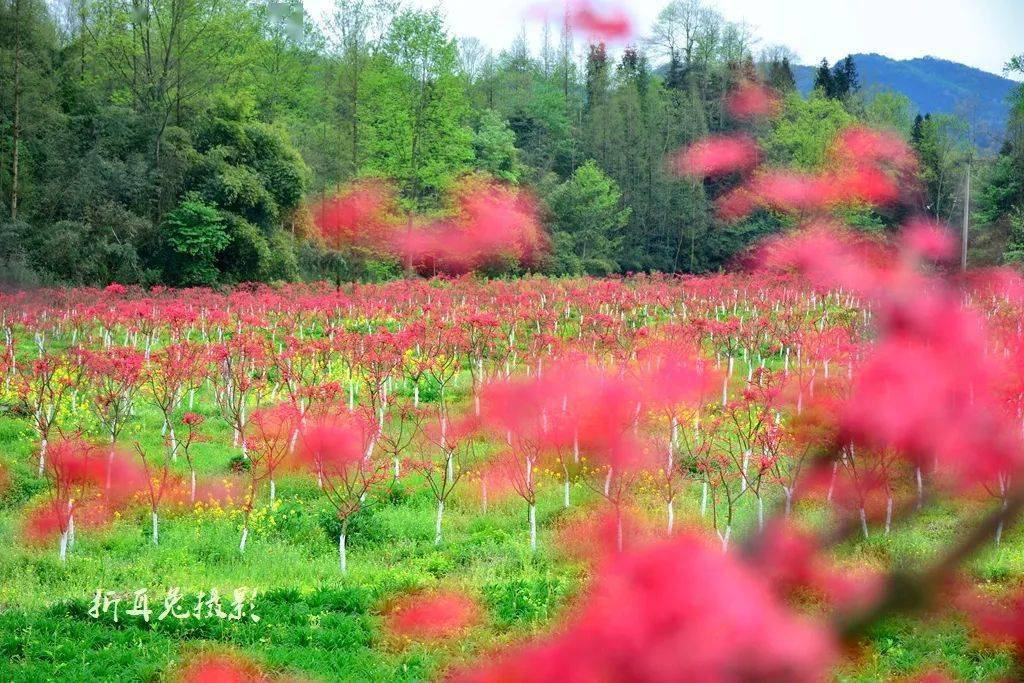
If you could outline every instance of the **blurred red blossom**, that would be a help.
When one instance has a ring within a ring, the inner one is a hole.
[[[479,620],[479,609],[475,601],[467,595],[451,590],[432,592],[419,592],[407,594],[394,599],[385,609],[384,620],[386,629],[391,635],[418,641],[430,641],[444,639],[458,635]]]
[[[680,174],[700,179],[724,176],[736,172],[748,171],[758,164],[761,150],[753,139],[745,135],[723,135],[702,140],[677,154],[672,161],[673,168]]]
[[[752,119],[771,116],[777,113],[780,108],[778,96],[769,88],[755,81],[747,80],[736,87],[726,98],[726,106],[732,116],[742,119]]]
[[[347,247],[382,248],[386,246],[394,225],[393,215],[396,204],[391,188],[381,182],[364,181],[351,185],[340,195],[325,199],[310,208],[316,228],[327,244],[336,249]]]
[[[912,255],[931,261],[942,262],[949,260],[954,256],[956,247],[952,234],[948,227],[927,219],[915,219],[903,228],[901,238],[904,249]]]
[[[629,40],[634,32],[633,21],[624,3],[605,0],[564,0],[564,2],[552,2],[536,5],[526,13],[531,17],[540,21],[563,20],[568,27],[585,35],[593,42],[623,42]]]
[[[417,226],[399,234],[394,246],[407,262],[426,271],[465,272],[497,262],[504,258],[512,258],[525,265],[532,265],[547,247],[547,239],[540,222],[535,202],[525,191],[486,182],[471,182],[461,189],[456,200],[457,211],[453,218],[423,226]]]
[[[572,27],[593,39],[608,41],[628,40],[633,32],[632,21],[623,4],[598,3],[591,0],[569,0],[566,7],[566,22]]]
[[[1024,590],[1019,589],[1001,604],[977,595],[967,595],[957,600],[958,605],[965,610],[981,634],[987,639],[996,643],[1008,645],[1013,648],[1019,658],[1024,659]]]
[[[198,657],[179,670],[175,679],[179,683],[269,683],[272,679],[268,676],[255,664],[237,655],[225,654],[206,654]]]
[[[871,164],[892,169],[907,170],[913,169],[917,164],[916,156],[908,143],[895,133],[875,129],[862,125],[854,125],[846,128],[839,133],[831,148],[832,157],[842,166],[856,166]]]
[[[450,679],[460,683],[555,681],[563,683],[602,681],[664,682],[686,680],[719,681],[765,680],[824,681],[838,652],[827,630],[793,614],[780,602],[764,579],[732,557],[709,545],[699,534],[687,533],[641,551],[615,556],[602,568],[584,604],[570,616],[565,628],[501,656],[497,661],[457,673]]]

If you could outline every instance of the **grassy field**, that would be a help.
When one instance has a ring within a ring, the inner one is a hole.
[[[445,539],[438,548],[433,544],[434,500],[414,475],[403,480],[383,503],[359,514],[350,532],[348,574],[339,572],[333,514],[312,480],[286,476],[278,486],[278,502],[269,507],[265,489],[254,517],[247,553],[239,554],[240,512],[227,508],[169,511],[162,516],[159,547],[151,544],[148,509],[120,517],[109,528],[81,531],[65,566],[58,561],[56,541],[39,547],[22,541],[21,510],[44,492],[44,483],[32,472],[33,436],[27,419],[9,414],[0,417],[0,455],[12,475],[0,503],[0,623],[0,681],[161,680],[197,651],[224,647],[247,655],[271,670],[322,680],[365,681],[417,681],[435,678],[454,664],[473,660],[494,647],[552,626],[587,580],[587,566],[555,552],[557,529],[600,506],[595,495],[580,484],[573,490],[574,506],[565,511],[556,481],[545,487],[539,507],[540,551],[529,550],[525,505],[517,497],[492,503],[486,515],[474,495],[456,496],[445,519]],[[924,618],[917,620],[891,620],[875,628],[864,646],[837,675],[841,681],[889,680],[936,667],[962,680],[989,680],[1011,675],[1011,656],[973,641],[965,625],[949,619]],[[428,645],[396,640],[382,630],[380,612],[387,600],[406,591],[451,586],[475,596],[486,609],[483,622],[458,641]],[[978,510],[929,509],[911,526],[842,547],[843,562],[873,565],[913,565],[927,558]],[[181,588],[186,603],[213,587],[228,597],[239,587],[256,588],[255,611],[261,621],[154,619],[169,588]],[[1005,588],[1024,576],[1024,536],[1013,530],[998,550],[993,548],[969,566],[970,577],[982,584]],[[207,401],[197,407],[209,417],[203,429],[212,439],[195,447],[202,475],[229,478],[232,449],[229,430]],[[96,589],[128,592],[143,588],[150,592],[153,620],[122,615],[116,624],[109,612],[96,619],[88,613]],[[122,441],[156,449],[161,445],[158,413],[141,404]],[[681,517],[698,524],[699,491],[679,504]],[[744,509],[740,527],[752,525],[752,511]],[[804,507],[799,514],[820,518],[823,511]],[[90,419],[84,410],[76,418],[87,427]]]

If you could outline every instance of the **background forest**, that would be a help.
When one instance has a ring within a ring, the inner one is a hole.
[[[338,0],[329,16],[310,18],[299,1],[266,3],[239,0],[4,0],[0,6],[0,280],[6,286],[121,283],[195,285],[310,279],[378,280],[401,274],[401,265],[369,252],[330,250],[316,235],[311,207],[358,178],[382,178],[394,183],[406,211],[439,216],[451,211],[451,188],[467,176],[483,174],[533,190],[552,238],[550,254],[537,268],[549,274],[607,274],[633,271],[706,272],[722,268],[752,241],[787,227],[785,217],[764,211],[734,226],[717,223],[711,205],[724,188],[677,177],[664,162],[672,152],[700,138],[734,128],[722,97],[741,80],[757,77],[783,97],[782,114],[755,131],[771,162],[811,170],[825,163],[825,149],[839,129],[857,120],[896,130],[910,140],[920,155],[920,210],[959,226],[967,167],[973,176],[972,259],[980,263],[1024,261],[1024,87],[1016,89],[1003,144],[976,146],[981,134],[970,118],[918,112],[903,94],[861,87],[854,58],[819,68],[809,97],[796,92],[793,55],[783,47],[765,47],[743,26],[731,23],[698,0],[676,0],[667,5],[647,37],[626,50],[588,44],[561,25],[545,24],[540,50],[531,50],[525,36],[497,55],[475,39],[450,36],[440,12],[411,9],[394,0]],[[848,218],[864,230],[885,231],[902,218],[864,210]],[[1017,57],[1006,68],[1024,74],[1024,57]]]

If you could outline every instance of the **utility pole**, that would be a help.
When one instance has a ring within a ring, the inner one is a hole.
[[[966,272],[967,266],[968,245],[970,222],[971,192],[971,160],[968,156],[966,170],[964,196],[964,209],[962,231],[962,240],[961,269]]]

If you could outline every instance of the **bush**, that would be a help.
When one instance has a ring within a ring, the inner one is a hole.
[[[547,572],[538,575],[517,577],[489,584],[483,588],[485,599],[500,627],[518,623],[532,624],[545,621],[551,618],[569,593],[570,587],[567,579]]]

